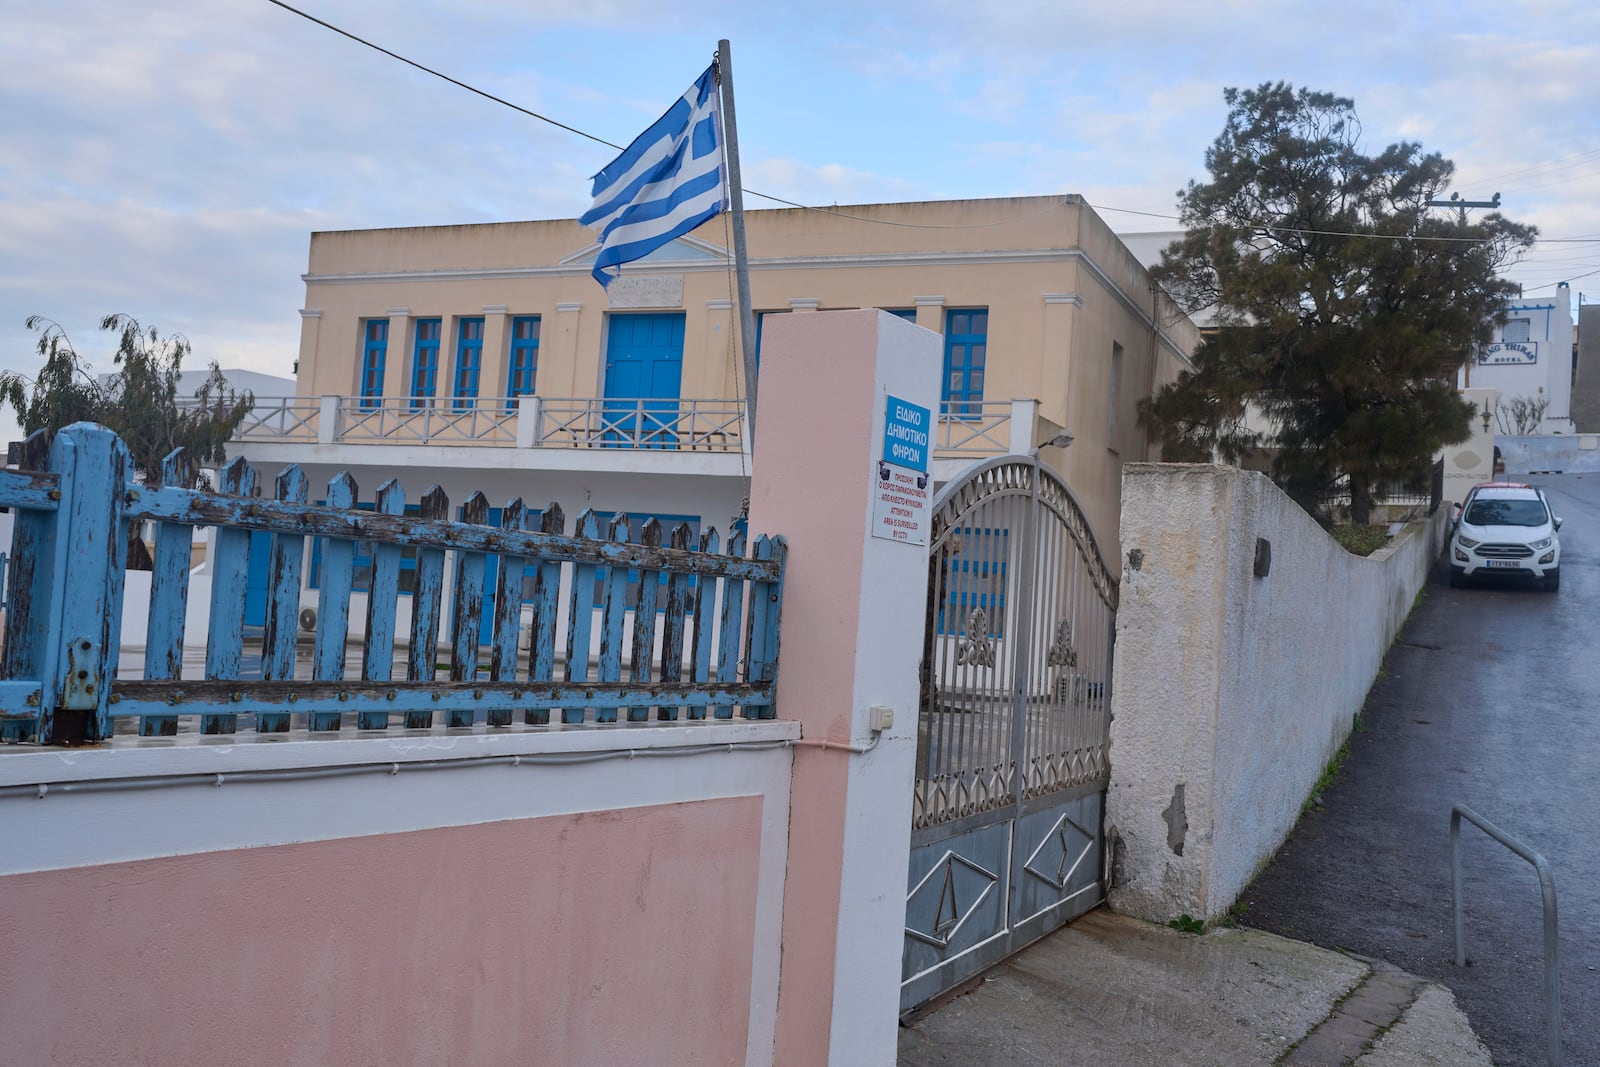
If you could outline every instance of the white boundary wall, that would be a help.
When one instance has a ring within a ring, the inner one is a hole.
[[[1112,855],[1111,905],[1119,911],[1162,922],[1183,914],[1205,919],[1221,914],[1286,837],[1319,775],[1347,737],[1394,636],[1409,613],[1445,540],[1449,508],[1409,528],[1369,559],[1348,554],[1264,475],[1223,466],[1130,464],[1124,470],[1121,539],[1124,555],[1116,642],[1111,739],[1112,775],[1105,818]],[[1270,543],[1270,572],[1254,576],[1258,537]]]
[[[1499,437],[1496,443],[1500,446],[1505,464],[1505,475],[1510,479],[1537,473],[1587,473],[1600,472],[1600,435],[1594,434]]]

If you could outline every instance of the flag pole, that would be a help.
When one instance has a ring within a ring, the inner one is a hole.
[[[718,80],[720,89],[728,158],[729,204],[735,267],[738,315],[747,402],[746,429],[753,452],[757,404],[757,383],[755,346],[756,330],[750,292],[749,272],[734,98],[730,43],[726,38],[718,42]]]

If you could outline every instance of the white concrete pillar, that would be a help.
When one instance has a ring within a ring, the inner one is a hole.
[[[317,436],[317,444],[333,444],[338,439],[339,427],[339,407],[340,397],[336,395],[324,395],[320,397]]]
[[[1034,436],[1039,406],[1039,401],[1035,399],[1020,399],[1014,398],[1011,402],[1010,431],[1008,447],[1008,453],[1014,455],[1029,455],[1034,447]]]
[[[895,1058],[916,737],[919,662],[925,624],[931,484],[923,488],[921,543],[873,535],[894,533],[880,510],[880,465],[887,454],[886,415],[892,396],[924,416],[931,451],[942,355],[936,338],[880,310],[851,310],[771,317],[763,337],[763,391],[750,506],[750,530],[785,535],[789,542],[778,685],[778,715],[802,721],[804,737],[795,755],[775,1059],[780,1064],[890,1064]],[[874,706],[892,710],[893,725],[878,734],[872,727]],[[829,411],[828,432],[816,433],[818,411]]]
[[[522,397],[518,399],[516,433],[516,448],[533,448],[538,444],[538,428],[542,418],[542,399],[536,395]]]

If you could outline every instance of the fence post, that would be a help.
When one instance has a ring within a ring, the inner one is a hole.
[[[6,594],[6,620],[0,669],[9,680],[41,680],[40,708],[53,706],[52,689],[43,665],[47,648],[55,647],[51,636],[59,627],[59,606],[51,595],[57,571],[56,553],[60,543],[57,534],[60,511],[15,510],[11,558]],[[51,439],[47,430],[36,430],[23,442],[19,467],[26,471],[48,471]],[[40,741],[38,715],[31,719],[0,720],[0,742]]]
[[[793,768],[788,873],[784,895],[775,1061],[784,1064],[891,1064],[895,1059],[917,726],[918,668],[926,622],[928,534],[896,540],[874,535],[880,471],[886,448],[885,417],[890,395],[926,412],[924,446],[931,451],[942,353],[936,336],[880,311],[861,310],[772,317],[763,339],[763,404],[752,478],[749,528],[783,532],[788,540],[782,619],[782,717],[801,721],[803,734]],[[873,706],[893,709],[893,726],[881,732],[873,730]],[[817,413],[827,412],[827,432],[818,432]]]
[[[76,423],[59,432],[50,451],[50,469],[61,477],[61,497],[56,542],[56,584],[50,594],[59,602],[59,625],[45,651],[39,735],[42,744],[108,740],[112,732],[108,687],[117,667],[127,535],[123,518],[128,494],[140,491],[129,486],[130,458],[125,444],[111,431],[92,423]]]
[[[317,444],[331,444],[337,442],[339,427],[340,397],[336,395],[324,395],[320,397],[317,433]]]

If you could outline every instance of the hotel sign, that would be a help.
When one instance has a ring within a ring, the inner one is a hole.
[[[1502,342],[1489,345],[1479,356],[1478,361],[1479,365],[1528,365],[1537,363],[1537,342]]]

